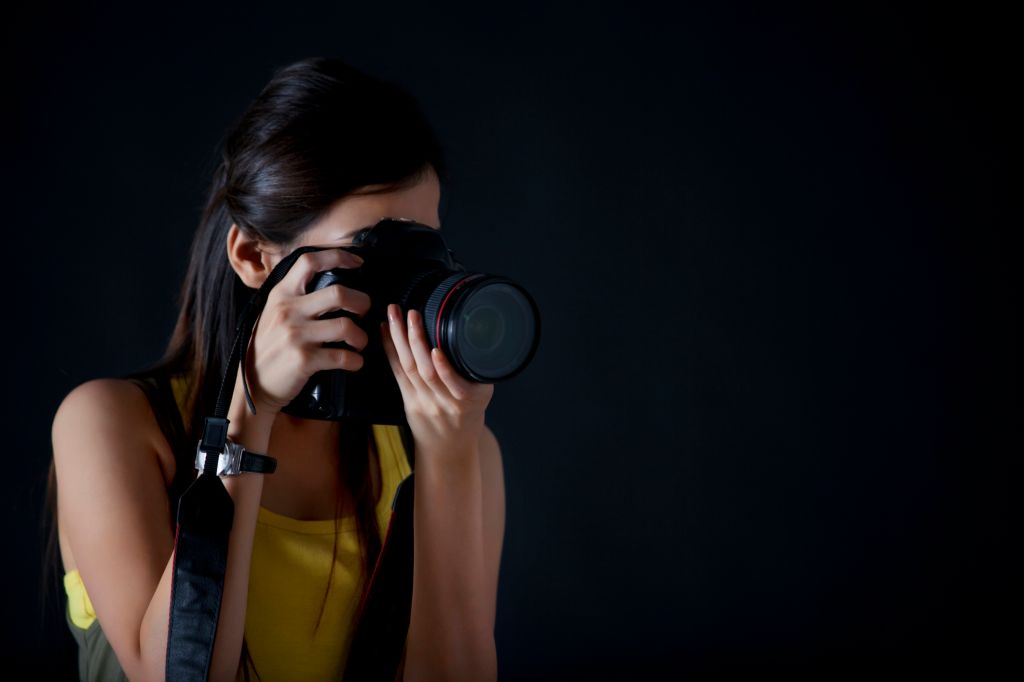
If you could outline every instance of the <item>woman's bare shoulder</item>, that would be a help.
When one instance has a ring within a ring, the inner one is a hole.
[[[65,395],[55,413],[52,424],[52,436],[56,436],[58,432],[67,430],[80,435],[87,440],[97,437],[116,439],[128,444],[134,444],[155,454],[166,485],[170,485],[175,473],[175,460],[170,445],[161,430],[147,395],[139,385],[127,379],[108,377],[89,379],[76,386]]]

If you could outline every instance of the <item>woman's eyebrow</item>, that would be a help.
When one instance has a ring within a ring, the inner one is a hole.
[[[355,229],[348,233],[331,241],[340,241],[352,237],[359,232],[365,229],[372,228],[375,224],[370,224]]]
[[[356,234],[363,230],[369,229],[374,227],[378,223],[373,223],[357,228],[346,234],[342,236],[338,237],[330,241],[341,241],[352,237]],[[440,231],[443,226],[440,222],[436,229]]]

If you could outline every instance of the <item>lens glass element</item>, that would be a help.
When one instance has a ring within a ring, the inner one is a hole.
[[[495,380],[515,372],[526,361],[535,340],[536,322],[531,304],[519,289],[504,282],[486,282],[472,288],[459,304],[459,318],[456,323],[456,351],[463,363],[479,375]]]

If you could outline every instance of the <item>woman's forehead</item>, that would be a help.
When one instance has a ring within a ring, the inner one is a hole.
[[[415,185],[382,193],[349,195],[336,202],[325,215],[310,227],[302,241],[307,244],[334,244],[350,242],[356,233],[386,217],[397,218],[408,218],[435,228],[440,228],[438,213],[440,198],[440,187],[435,175],[431,175]]]

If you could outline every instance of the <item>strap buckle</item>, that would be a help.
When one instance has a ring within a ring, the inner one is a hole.
[[[200,471],[206,471],[207,457],[211,455],[217,455],[216,476],[233,476],[241,473],[241,462],[244,451],[243,445],[226,439],[224,452],[207,452],[202,441],[197,446],[196,451],[195,468]]]

